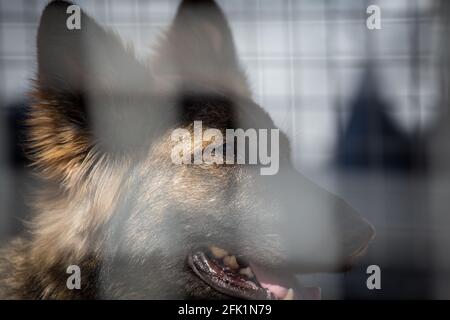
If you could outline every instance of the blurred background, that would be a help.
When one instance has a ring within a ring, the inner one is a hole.
[[[290,138],[295,166],[301,172],[328,190],[340,195],[376,226],[377,236],[368,253],[350,273],[339,275],[314,275],[302,277],[304,283],[323,287],[323,297],[331,299],[450,299],[450,124],[450,42],[447,38],[450,33],[450,1],[441,0],[218,0],[230,23],[243,67],[253,88],[255,100],[271,115],[275,122]],[[34,182],[23,149],[23,129],[21,123],[27,103],[27,94],[36,70],[36,35],[40,14],[48,1],[0,0],[0,245],[19,233],[29,213],[30,195]],[[146,59],[161,32],[170,24],[179,2],[174,0],[106,0],[88,1],[78,0],[78,4],[100,23],[115,30],[126,43],[133,44],[140,59]],[[373,263],[381,267],[381,290],[368,290],[366,268]],[[368,5],[378,5],[381,10],[381,30],[369,30],[366,25]]]

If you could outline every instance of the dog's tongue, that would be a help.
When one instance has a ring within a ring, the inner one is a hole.
[[[258,280],[262,287],[267,289],[279,299],[284,299],[293,300],[291,299],[300,300],[321,300],[321,287],[307,287],[299,286],[296,282],[292,287],[295,289],[288,289],[288,287],[284,285],[279,284],[276,280],[268,278],[260,269],[255,266],[251,266]]]
[[[288,289],[282,286],[276,284],[272,284],[266,283],[260,281],[261,286],[267,289],[273,293],[277,298],[282,299],[287,296],[288,290]]]
[[[321,287],[297,287],[293,292],[293,299],[300,300],[321,300]],[[273,293],[276,297],[280,299],[284,299],[288,294],[288,288],[282,286],[277,284],[273,284],[262,282],[260,282],[261,286],[267,289]]]

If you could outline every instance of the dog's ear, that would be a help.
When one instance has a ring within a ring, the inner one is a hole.
[[[238,61],[235,46],[230,28],[224,14],[219,6],[213,0],[184,0],[180,5],[170,28],[157,51],[154,67],[156,71],[173,76],[181,78],[191,85],[196,80],[213,85],[226,85],[225,81],[233,82],[239,82],[243,80],[235,77],[243,77]]]
[[[80,28],[70,29],[66,21],[78,11],[70,11],[71,3],[63,1],[56,1],[49,4],[44,11],[40,23],[37,42],[38,50],[38,71],[33,104],[29,121],[30,129],[30,153],[34,161],[48,177],[66,178],[69,172],[74,172],[74,167],[80,166],[93,153],[116,153],[142,142],[145,132],[151,125],[151,101],[149,90],[152,79],[146,69],[122,45],[116,36],[105,31],[88,16],[80,11]]]
[[[148,74],[143,72],[142,65],[138,63],[134,57],[122,44],[116,35],[103,29],[92,19],[82,11],[71,11],[74,5],[65,1],[54,1],[49,4],[44,11],[40,23],[37,42],[38,50],[38,78],[40,88],[56,93],[63,92],[81,92],[99,90],[117,90],[130,89],[135,91],[143,89],[142,82],[148,79]],[[80,13],[80,23],[79,28],[70,29],[68,21],[71,16]]]

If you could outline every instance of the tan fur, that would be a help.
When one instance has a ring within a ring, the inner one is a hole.
[[[29,155],[40,174],[43,178],[54,179],[68,183],[73,180],[71,176],[77,175],[78,171],[82,170],[83,163],[92,147],[89,141],[89,138],[85,132],[81,132],[68,122],[56,111],[59,103],[56,99],[41,90],[37,89],[32,92],[31,97],[35,102],[31,108],[30,116],[27,122],[28,127]],[[94,161],[93,157],[90,157],[88,162]],[[83,165],[89,167],[89,163]]]

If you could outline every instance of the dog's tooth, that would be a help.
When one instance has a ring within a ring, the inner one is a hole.
[[[221,259],[228,255],[228,252],[225,250],[216,246],[211,246],[210,249],[212,253],[217,259]]]
[[[249,278],[253,278],[254,276],[254,275],[250,267],[245,267],[247,268],[241,268],[239,271],[239,273],[248,277]]]
[[[232,269],[239,269],[239,264],[238,264],[235,256],[233,255],[231,256],[225,256],[223,260],[223,261],[225,265]]]
[[[285,300],[293,300],[294,298],[294,292],[292,288],[290,288],[287,292],[284,298],[282,299]]]

